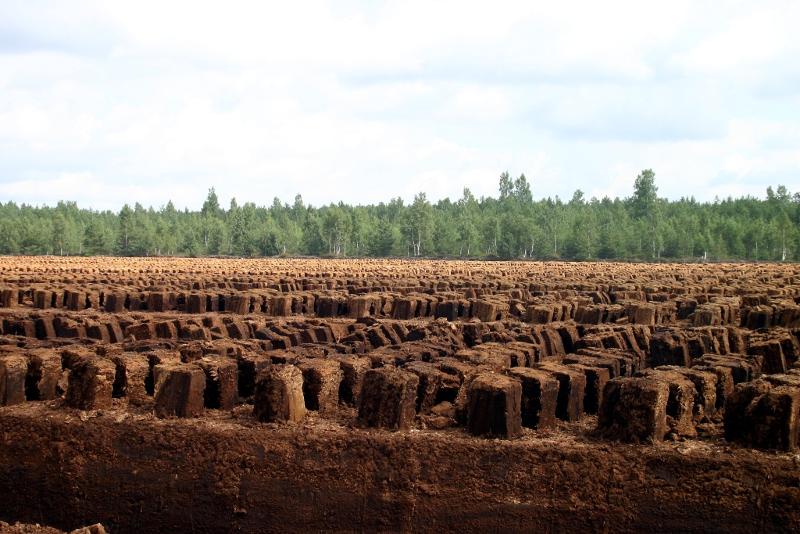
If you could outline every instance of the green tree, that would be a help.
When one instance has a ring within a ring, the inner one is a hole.
[[[84,247],[85,252],[90,255],[98,255],[111,253],[113,248],[113,234],[107,230],[108,228],[100,216],[91,216],[85,232]]]
[[[514,182],[514,197],[518,202],[524,206],[530,205],[533,201],[531,188],[523,172]]]
[[[133,212],[127,203],[125,204],[121,210],[118,217],[118,249],[122,255],[128,255],[130,251],[130,234],[133,223]]]
[[[644,169],[636,178],[634,184],[634,193],[631,202],[633,217],[637,219],[645,219],[654,208],[658,200],[657,193],[658,189],[655,183],[655,173],[650,169]]]
[[[393,255],[396,246],[398,230],[389,220],[381,219],[376,226],[374,236],[371,241],[370,251],[373,256],[388,256]]]
[[[407,206],[400,197],[373,205],[353,206],[341,202],[318,208],[306,204],[298,194],[291,205],[275,198],[270,206],[232,200],[228,210],[222,209],[213,187],[199,209],[177,209],[171,201],[158,210],[138,204],[124,206],[117,212],[82,209],[74,202],[59,202],[53,207],[0,202],[0,254],[58,254],[183,255],[234,254],[242,256],[288,254],[336,255],[340,256],[393,255],[527,258],[608,259],[749,259],[775,261],[800,259],[800,191],[794,194],[782,185],[767,188],[765,199],[750,197],[717,199],[712,202],[697,202],[692,196],[671,201],[659,197],[653,171],[647,168],[637,176],[631,197],[624,199],[587,199],[579,189],[566,204],[558,198],[533,200],[530,184],[523,174],[513,180],[507,172],[501,175],[498,197],[475,197],[466,187],[459,200],[441,199],[432,205],[422,192]]]
[[[431,235],[433,227],[433,210],[431,205],[428,201],[425,193],[420,193],[415,196],[413,204],[409,208],[405,226],[406,233],[409,240],[412,255],[419,257],[422,253],[424,243],[427,247],[431,240]]]
[[[52,224],[53,234],[53,249],[60,255],[64,255],[68,229],[67,228],[67,222],[62,213],[56,213],[53,218]]]
[[[203,204],[201,211],[202,215],[206,217],[218,218],[223,214],[219,203],[219,199],[213,187],[208,190],[207,197]]]
[[[512,197],[514,193],[514,183],[508,172],[501,173],[499,181],[499,200],[503,201]]]
[[[657,196],[658,189],[655,183],[655,173],[650,169],[645,169],[637,177],[634,184],[634,192],[631,202],[633,216],[639,222],[642,237],[650,244],[651,258],[659,258],[663,244],[661,235],[662,215],[661,203]]]

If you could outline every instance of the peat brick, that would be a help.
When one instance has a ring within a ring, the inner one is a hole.
[[[669,386],[666,382],[644,377],[634,377],[632,378],[617,378],[609,381],[606,385],[598,418],[598,427],[601,434],[610,439],[633,442],[662,441],[668,430],[666,411],[669,395]]]
[[[51,349],[36,349],[28,353],[28,366],[25,389],[25,395],[28,400],[51,400],[57,397],[57,386],[62,374],[62,369],[61,356],[56,352]]]
[[[22,355],[12,354],[8,355],[0,356],[0,406],[5,406],[19,404],[25,401],[25,387],[28,368],[28,359]]]
[[[554,427],[556,422],[556,410],[558,399],[559,383],[557,379],[550,374],[540,370],[525,368],[514,368],[509,370],[509,374],[520,381],[522,385],[521,410],[522,423],[523,427],[541,429]]]
[[[419,380],[415,374],[390,366],[372,369],[365,373],[359,406],[359,419],[364,426],[403,430],[410,428],[416,412],[416,399]]]
[[[206,384],[205,372],[199,367],[193,364],[176,363],[178,364],[159,364],[154,367],[155,391],[155,415],[160,418],[173,417],[194,417],[202,415],[204,408],[204,395]]]
[[[560,419],[567,421],[576,421],[580,419],[583,414],[583,408],[586,385],[586,378],[583,372],[567,366],[547,362],[535,365],[535,367],[549,373],[557,379],[559,383],[559,387],[558,402],[556,412],[556,416]]]
[[[251,353],[244,353],[237,358],[238,372],[238,394],[240,398],[248,398],[254,396],[256,380],[259,374],[271,366],[271,360],[268,356]]]
[[[302,420],[306,414],[305,404],[303,394],[303,376],[301,372],[295,365],[272,365],[258,376],[256,382],[253,413],[256,419],[262,422],[275,422],[292,421],[296,422]]]
[[[510,377],[494,373],[484,373],[477,376],[469,385],[468,400],[467,426],[470,433],[474,435],[491,436],[505,438],[513,438],[522,435],[522,418],[521,414],[522,394],[522,385],[520,381]]]
[[[77,360],[70,367],[68,378],[68,385],[65,397],[65,402],[67,406],[83,410],[91,410],[111,407],[113,387],[116,374],[116,368],[112,361],[97,357],[85,357]]]
[[[338,361],[318,358],[302,361],[298,366],[303,376],[303,392],[305,405],[308,410],[315,410],[322,414],[331,413],[335,411],[338,405],[340,385],[343,379],[343,373]]]
[[[204,393],[204,404],[206,408],[226,410],[232,410],[238,401],[238,366],[236,360],[225,357],[203,357],[195,362],[206,374],[206,383]]]
[[[336,356],[335,359],[339,364],[342,371],[343,375],[339,391],[339,398],[342,403],[357,407],[360,403],[361,391],[365,374],[371,369],[371,362],[369,358],[353,356]]]

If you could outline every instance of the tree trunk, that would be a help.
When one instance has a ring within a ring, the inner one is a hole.
[[[786,252],[785,234],[785,230],[782,230],[782,257],[781,261],[786,261],[787,251]]]

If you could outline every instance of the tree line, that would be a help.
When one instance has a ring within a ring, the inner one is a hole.
[[[54,207],[0,202],[0,254],[105,255],[142,256],[180,255],[189,256],[225,255],[246,257],[288,255],[344,257],[425,256],[429,257],[580,260],[601,259],[644,260],[676,259],[788,261],[800,259],[800,193],[791,194],[784,186],[767,189],[766,200],[748,196],[700,203],[691,197],[673,201],[658,197],[654,171],[647,169],[638,174],[630,198],[586,199],[579,189],[568,202],[557,197],[533,200],[531,185],[524,175],[514,178],[506,172],[500,175],[498,197],[475,197],[466,187],[458,201],[447,198],[432,203],[420,192],[409,205],[399,198],[372,205],[333,204],[317,207],[306,205],[298,194],[291,205],[276,198],[269,207],[247,202],[240,205],[234,197],[226,210],[212,187],[200,211],[178,210],[171,201],[159,209],[126,205],[118,212],[79,208],[75,202],[61,201]]]

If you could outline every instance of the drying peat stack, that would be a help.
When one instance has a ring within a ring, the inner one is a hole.
[[[265,260],[0,257],[0,521],[48,524],[63,530],[100,522],[112,532],[164,531],[467,530],[800,530],[800,361],[800,267],[780,264],[717,265],[353,260]]]

